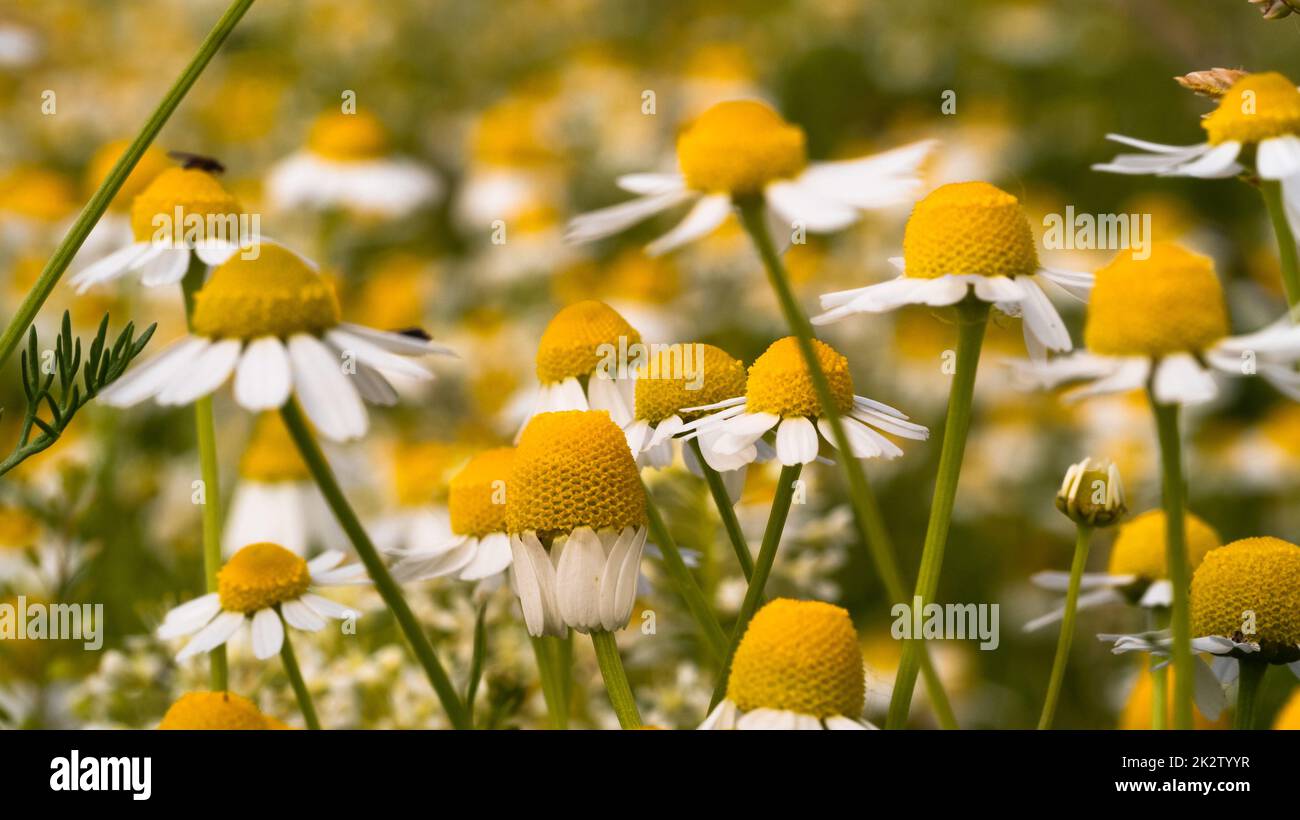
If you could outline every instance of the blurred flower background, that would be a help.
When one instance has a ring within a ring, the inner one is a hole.
[[[337,286],[346,321],[383,329],[422,328],[462,357],[436,361],[436,381],[395,385],[407,401],[372,413],[368,438],[327,451],[361,517],[380,530],[445,508],[448,481],[475,452],[511,443],[537,388],[533,362],[542,329],[561,307],[586,298],[608,302],[648,341],[712,343],[748,364],[786,331],[759,262],[736,221],[665,257],[648,258],[640,248],[674,223],[669,215],[590,246],[563,242],[571,216],[624,200],[612,180],[629,171],[671,170],[677,129],[714,102],[742,97],[762,98],[805,131],[811,160],[850,158],[932,136],[942,142],[926,168],[926,189],[958,180],[985,179],[1020,197],[1039,235],[1044,214],[1150,213],[1153,238],[1176,240],[1215,258],[1238,334],[1257,329],[1284,311],[1275,242],[1257,197],[1245,184],[1095,174],[1088,167],[1113,155],[1103,136],[1113,131],[1180,145],[1203,139],[1196,120],[1213,106],[1171,79],[1213,65],[1298,75],[1299,18],[1265,21],[1246,3],[1220,0],[977,0],[726,2],[309,0],[255,3],[155,144],[220,160],[225,185],[273,238],[312,257]],[[148,405],[127,413],[91,404],[56,445],[6,476],[0,486],[0,598],[103,603],[104,649],[84,652],[79,641],[0,641],[0,726],[153,728],[179,694],[207,685],[202,663],[179,664],[153,633],[168,609],[203,592],[200,508],[191,501],[199,470],[190,412]],[[1134,514],[1161,503],[1155,432],[1140,394],[1066,406],[1051,394],[1017,392],[1001,359],[1024,354],[1018,320],[995,314],[975,391],[975,415],[938,600],[1001,604],[1001,642],[993,652],[965,640],[931,645],[962,727],[1032,727],[1050,670],[1055,632],[1021,630],[1054,602],[1029,576],[1068,567],[1074,528],[1052,506],[1063,473],[1087,455],[1118,463]],[[220,0],[8,0],[0,11],[0,314],[11,316],[72,220],[226,4]],[[1240,380],[1188,417],[1190,508],[1227,540],[1300,532],[1300,410],[1256,380]],[[867,664],[867,718],[882,715],[899,655],[883,586],[859,550],[840,473],[821,463],[806,470],[807,498],[794,506],[768,594],[829,601],[850,610]],[[443,727],[447,720],[374,590],[350,587],[339,594],[361,614],[354,634],[295,634],[298,657],[326,727]],[[481,606],[488,640],[477,717],[482,726],[544,727],[547,711],[517,601],[499,576],[474,582],[445,577],[406,588],[459,688],[465,685]],[[633,625],[618,637],[647,724],[688,729],[706,717],[715,671],[658,559],[647,552]],[[915,307],[818,328],[851,362],[857,391],[899,406],[932,430],[941,429],[956,330]],[[1104,729],[1122,725],[1142,665],[1090,637],[1146,628],[1135,606],[1084,611],[1055,725]],[[746,589],[704,482],[680,464],[644,477],[726,627]],[[792,248],[786,259],[806,311],[822,293],[885,280],[900,242],[906,207]],[[52,340],[65,307],[83,337],[110,311],[113,325],[158,323],[160,340],[184,334],[181,294],[127,277],[78,295],[63,281],[36,321],[41,340]],[[900,459],[867,463],[910,586],[919,558],[939,448],[911,442]],[[303,725],[281,669],[232,646],[230,687],[289,725]],[[255,428],[226,392],[215,395],[223,497],[240,485],[240,457]],[[589,645],[576,643],[572,726],[615,727]],[[775,490],[777,464],[751,467],[736,509],[755,549]],[[70,271],[112,251],[112,220],[168,161],[160,152],[143,162]],[[22,401],[15,361],[0,380],[0,450],[18,438]],[[1092,272],[1114,251],[1039,249],[1045,265]],[[1296,680],[1276,669],[1263,691],[1261,714],[1274,715]],[[1090,567],[1105,569],[1113,530],[1099,536]],[[1083,311],[1061,302],[1076,340]],[[934,725],[921,693],[913,724]]]

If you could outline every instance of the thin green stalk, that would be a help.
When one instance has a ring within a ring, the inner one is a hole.
[[[693,437],[688,443],[703,474],[728,537],[747,582],[753,577],[753,560],[724,480],[718,472],[708,465],[704,458],[698,439]]]
[[[1173,588],[1170,622],[1172,637],[1173,701],[1173,728],[1178,729],[1192,729],[1193,659],[1191,647],[1189,597],[1190,574],[1185,535],[1185,490],[1178,419],[1179,407],[1175,404],[1163,404],[1157,401],[1152,388],[1148,390],[1155,419],[1161,455],[1163,505],[1166,521],[1166,551],[1169,580]]]
[[[48,262],[0,338],[0,367],[6,362],[21,342],[28,328],[95,225],[103,215],[133,169],[234,28],[252,4],[254,0],[234,0],[201,44],[196,54],[88,202]]]
[[[1082,575],[1086,565],[1092,528],[1079,524],[1076,533],[1076,541],[1063,618],[1046,697],[1038,726],[1040,730],[1051,728],[1059,698],[1073,637]]]
[[[787,323],[797,340],[825,418],[830,426],[835,445],[843,456],[838,460],[846,478],[855,519],[869,563],[875,566],[893,603],[905,602],[905,585],[896,561],[894,548],[878,504],[861,464],[850,455],[852,451],[826,377],[815,354],[812,326],[798,305],[782,262],[770,235],[764,216],[764,202],[752,199],[737,202],[741,220],[760,254],[771,285],[778,299]],[[941,726],[948,730],[957,726],[947,695],[929,657],[928,649],[921,654],[920,662],[930,698]]]
[[[559,667],[560,657],[557,638],[550,636],[530,636],[535,658],[538,666],[540,681],[552,729],[567,729],[568,719],[568,702]]]
[[[203,557],[206,590],[210,593],[218,590],[217,576],[221,565],[221,539],[222,523],[219,469],[212,397],[205,396],[194,401],[195,428],[204,500],[201,508]],[[204,282],[207,267],[197,255],[191,252],[189,267],[181,285],[185,304],[187,324],[191,322],[195,295]],[[226,648],[223,644],[209,654],[212,691],[222,691],[228,688],[228,668]]]
[[[285,633],[280,653],[283,666],[293,689],[306,724],[309,730],[320,730],[321,726],[312,700],[303,678],[291,643],[288,626],[284,625]]]
[[[1257,708],[1258,692],[1268,668],[1267,662],[1253,658],[1239,659],[1238,698],[1233,729],[1246,730],[1255,728]]]
[[[358,554],[377,590],[392,613],[431,683],[453,727],[460,729],[472,729],[472,723],[465,707],[443,668],[428,638],[413,614],[339,485],[331,467],[326,460],[296,400],[292,398],[280,409],[281,416],[315,482]]]
[[[775,494],[755,568],[737,617],[726,652],[724,666],[716,684],[710,707],[711,711],[724,697],[734,654],[751,620],[763,598],[764,588],[771,572],[791,505],[796,483],[803,465],[797,465],[783,466],[779,476]]]
[[[935,600],[972,412],[974,385],[989,312],[989,305],[972,297],[957,305],[958,331],[955,372],[952,381],[937,476],[913,603],[923,607]],[[901,729],[908,719],[921,654],[925,647],[923,638],[915,636],[904,643],[886,723],[886,728]]]
[[[598,630],[592,632],[590,636],[596,653],[598,663],[608,696],[622,729],[639,729],[642,725],[640,715],[620,658],[614,635],[608,631]]]
[[[1261,180],[1259,187],[1278,243],[1281,266],[1281,275],[1287,302],[1292,311],[1292,322],[1300,321],[1300,315],[1296,315],[1296,311],[1300,309],[1300,252],[1297,248],[1297,243],[1288,220],[1280,182],[1276,180]]]
[[[706,647],[718,661],[726,656],[727,638],[698,585],[684,561],[664,521],[646,488],[646,502],[650,533],[663,555],[663,563],[673,584],[682,598],[704,637]]]

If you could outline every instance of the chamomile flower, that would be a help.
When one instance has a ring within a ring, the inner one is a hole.
[[[1157,401],[1166,404],[1192,405],[1210,401],[1219,394],[1215,373],[1241,377],[1255,372],[1291,398],[1300,399],[1300,375],[1292,367],[1300,358],[1300,331],[1286,319],[1249,335],[1231,337],[1222,287],[1210,259],[1171,243],[1154,243],[1149,257],[1141,260],[1123,252],[1098,272],[1087,314],[1084,337],[1087,351],[1045,362],[1020,362],[1014,366],[1019,377],[1030,385],[1047,388],[1070,382],[1090,382],[1065,394],[1066,400],[1151,387]]]
[[[647,531],[646,494],[622,430],[602,411],[567,411],[538,414],[523,431],[510,473],[506,521],[513,557],[513,579],[530,635],[563,635],[569,627],[583,633],[623,629],[631,618]]]
[[[437,440],[423,441],[398,441],[390,448],[390,488],[393,507],[372,524],[372,535],[377,546],[385,552],[398,554],[446,542],[451,534],[449,513],[447,507],[449,477],[464,460],[465,453],[453,443]]]
[[[1194,648],[1217,655],[1246,656],[1278,664],[1296,664],[1300,659],[1300,546],[1272,537],[1240,539],[1208,554],[1194,573],[1191,584],[1191,629]]]
[[[496,575],[509,567],[512,559],[510,539],[506,524],[506,484],[514,462],[515,448],[505,447],[485,451],[472,458],[450,481],[448,497],[449,526],[442,540],[398,552],[402,560],[392,568],[394,577],[401,581],[453,576],[465,581],[477,581]]]
[[[364,435],[369,423],[362,399],[382,405],[392,405],[398,396],[384,374],[430,379],[432,375],[411,358],[450,351],[421,337],[381,331],[341,322],[339,304],[331,284],[306,261],[280,245],[262,244],[255,258],[240,252],[216,269],[196,295],[191,333],[124,375],[98,396],[110,406],[129,407],[151,397],[163,405],[185,405],[220,388],[234,374],[234,399],[251,412],[278,409],[294,394],[312,423],[326,437],[343,442]]]
[[[363,565],[359,564],[340,566],[345,554],[337,551],[326,552],[309,562],[277,544],[265,542],[247,545],[234,554],[218,572],[218,590],[171,609],[155,634],[164,641],[192,635],[176,657],[181,661],[221,646],[246,627],[251,635],[253,652],[257,659],[267,659],[279,653],[284,639],[284,624],[302,631],[315,632],[325,628],[327,618],[347,618],[352,610],[313,592],[320,587],[368,583]]]
[[[808,163],[805,133],[765,104],[755,100],[737,100],[718,103],[691,121],[677,137],[678,174],[642,173],[620,176],[619,187],[641,198],[581,215],[571,221],[567,239],[576,242],[593,241],[618,233],[651,216],[691,201],[695,205],[677,226],[645,247],[649,255],[663,254],[708,235],[729,217],[735,200],[761,196],[771,221],[785,226],[798,225],[813,233],[835,232],[856,222],[862,211],[889,207],[913,200],[920,187],[919,169],[935,144],[926,140],[869,157],[850,161]],[[778,236],[789,236],[787,228],[776,232]]]
[[[1042,287],[1048,281],[1083,302],[1093,284],[1091,275],[1041,266],[1029,222],[1018,198],[986,182],[962,182],[941,186],[917,203],[907,223],[903,241],[903,257],[889,260],[901,271],[897,278],[866,287],[824,294],[820,302],[826,312],[813,319],[814,324],[826,324],[854,314],[892,311],[907,305],[949,306],[970,297],[993,304],[1006,315],[1022,317],[1025,346],[1036,359],[1048,351],[1069,351],[1073,345],[1061,317]]]
[[[795,337],[786,337],[773,343],[749,368],[744,394],[705,406],[689,408],[694,411],[717,411],[682,426],[681,431],[700,438],[706,462],[719,471],[736,469],[757,459],[760,440],[775,429],[775,459],[785,466],[810,463],[818,457],[820,437],[835,445],[829,423],[822,417],[821,406]],[[855,394],[847,359],[824,342],[813,340],[820,366],[826,375],[855,458],[897,458],[903,451],[881,431],[904,438],[923,441],[930,435],[926,427],[910,421],[906,415],[887,405]]]
[[[866,673],[856,633],[846,610],[819,601],[798,601],[782,598],[767,603],[751,620],[733,658],[725,697],[702,724],[699,729],[875,729],[861,719],[865,701]]]
[[[279,720],[264,714],[248,699],[230,692],[201,691],[183,694],[167,710],[157,728],[161,730],[282,730],[290,728]]]
[[[164,152],[151,147],[144,152],[101,218],[96,224],[79,250],[70,269],[74,275],[88,264],[133,244],[135,239],[130,212],[135,199],[158,176],[171,168],[172,164]],[[102,145],[92,156],[85,171],[83,188],[88,196],[92,195],[109,174],[129,144],[129,140],[115,140]]]
[[[305,149],[284,159],[271,170],[267,183],[269,198],[281,209],[308,207],[322,210],[340,208],[387,217],[400,217],[436,200],[441,192],[441,184],[432,171],[417,162],[390,153],[387,133],[377,117],[366,111],[351,113],[332,111],[321,115],[312,125]]]

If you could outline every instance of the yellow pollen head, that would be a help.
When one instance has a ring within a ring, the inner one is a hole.
[[[359,162],[383,157],[388,151],[387,133],[376,116],[364,110],[349,114],[338,111],[330,111],[318,117],[310,129],[307,146],[312,153],[327,159],[342,162]]]
[[[744,395],[747,380],[745,364],[713,345],[687,343],[673,346],[670,353],[646,364],[639,373],[635,385],[635,418],[655,425],[674,414],[686,420],[694,419],[699,413],[681,413],[682,408],[701,406]]]
[[[1162,509],[1155,509],[1143,513],[1120,525],[1110,556],[1108,572],[1113,575],[1134,575],[1149,582],[1168,578],[1166,555],[1166,516]],[[1221,546],[1222,542],[1217,532],[1207,523],[1197,516],[1187,512],[1184,527],[1190,569],[1198,567],[1207,553]]]
[[[486,451],[474,456],[450,482],[448,506],[452,531],[457,534],[478,537],[507,531],[506,522],[507,481],[515,460],[515,448],[503,447]]]
[[[246,545],[231,557],[218,573],[218,591],[222,610],[229,612],[242,612],[248,614],[297,598],[307,591],[310,581],[310,575],[306,561],[283,547],[269,542]]]
[[[746,393],[747,413],[772,413],[783,417],[800,416],[817,418],[821,415],[821,406],[795,337],[786,337],[773,343],[749,368]],[[854,394],[853,383],[846,358],[828,345],[818,340],[813,340],[817,358],[827,379],[839,413],[847,413],[853,408]]]
[[[763,103],[752,100],[738,100],[715,104],[689,123],[678,136],[677,145],[678,160],[688,186],[698,191],[743,195],[760,193],[769,182],[796,176],[806,165],[806,139],[802,129],[785,121],[779,114]]]
[[[460,463],[464,452],[452,443],[434,440],[419,442],[401,442],[392,451],[392,487],[399,505],[405,507],[420,507],[447,499],[449,473]]]
[[[905,274],[909,277],[934,278],[951,274],[968,274],[1011,277],[1033,275],[1039,267],[1035,242],[1026,214],[1016,197],[988,183],[976,181],[942,185],[917,203],[906,225],[903,244]]]
[[[43,168],[25,166],[16,169],[0,178],[0,212],[6,212],[39,222],[54,222],[62,219],[77,206],[75,187],[62,175]]]
[[[212,174],[202,170],[171,167],[156,175],[143,191],[136,196],[131,205],[131,222],[134,238],[138,242],[148,242],[162,234],[171,242],[186,238],[206,239],[210,221],[214,224],[219,218],[224,229],[236,224],[242,209],[239,203]],[[177,208],[181,219],[177,221]]]
[[[1272,536],[1238,540],[1210,553],[1193,575],[1190,594],[1192,632],[1194,636],[1220,636],[1260,644],[1262,659],[1280,663],[1290,663],[1300,659],[1300,547]]]
[[[252,481],[264,483],[301,482],[310,480],[310,475],[300,457],[295,443],[285,427],[278,413],[262,413],[257,419],[252,435],[240,460],[239,473],[242,478]]]
[[[521,435],[509,480],[509,495],[506,512],[509,533],[535,531],[543,538],[568,533],[579,527],[620,530],[628,526],[646,525],[646,499],[639,473],[623,433],[605,411],[568,411],[539,414],[531,420]]]
[[[238,252],[213,271],[207,282],[196,295],[193,323],[194,333],[211,338],[232,338],[249,340],[265,336],[285,338],[301,332],[317,334],[338,324],[340,317],[339,304],[332,284],[294,253],[279,245],[262,243],[256,259],[246,259],[244,251]]]
[[[1300,91],[1292,81],[1276,71],[1245,75],[1236,81],[1220,101],[1216,110],[1204,118],[1201,123],[1212,145],[1232,141],[1254,144],[1270,138],[1288,135],[1300,135]]]
[[[262,714],[250,700],[234,693],[201,691],[184,694],[168,709],[158,726],[159,730],[261,730],[283,727],[281,723]]]
[[[619,350],[621,338],[625,346],[641,342],[640,334],[616,311],[601,301],[586,300],[569,305],[558,312],[545,329],[540,340],[536,361],[537,376],[543,384],[551,384],[592,374],[606,353],[599,348],[608,344],[615,351]]]
[[[1085,345],[1091,352],[1104,355],[1158,357],[1175,353],[1202,351],[1228,334],[1228,318],[1221,285],[1209,258],[1189,251],[1173,243],[1156,242],[1145,260],[1134,259],[1130,252],[1122,252],[1111,262],[1097,272],[1088,307],[1085,329]]]
[[[171,168],[172,164],[165,153],[151,146],[145,152],[129,175],[110,205],[110,209],[121,212],[129,209],[133,201],[157,176]],[[87,190],[93,192],[108,176],[122,154],[130,144],[128,140],[115,140],[101,146],[93,155],[86,169],[85,184]]]
[[[865,696],[865,671],[855,629],[846,610],[823,602],[776,599],[766,605],[753,617],[735,653],[726,696],[743,712],[761,708],[789,711],[821,718],[844,716],[856,719],[863,711]]]

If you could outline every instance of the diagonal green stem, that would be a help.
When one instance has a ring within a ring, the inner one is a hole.
[[[1281,267],[1281,276],[1287,301],[1292,313],[1292,322],[1300,322],[1300,316],[1295,312],[1300,311],[1300,251],[1288,220],[1280,182],[1276,180],[1261,180],[1260,188],[1278,244]]]
[[[725,657],[727,638],[706,600],[702,591],[684,561],[664,521],[646,488],[646,502],[650,533],[663,555],[663,563],[673,583],[703,635],[710,653],[719,660]]]
[[[1239,660],[1238,696],[1233,729],[1246,730],[1256,728],[1256,719],[1258,692],[1268,668],[1268,662],[1248,657]]]
[[[358,554],[377,590],[392,613],[431,683],[453,727],[460,729],[471,729],[472,724],[465,707],[443,668],[429,640],[405,600],[337,481],[295,399],[291,397],[280,410],[281,416],[315,482]]]
[[[989,310],[988,303],[969,297],[957,305],[958,333],[955,371],[951,385],[940,458],[931,509],[912,606],[925,606],[933,601],[936,595],[971,417],[974,387]],[[915,682],[921,657],[924,653],[924,639],[915,636],[904,642],[885,728],[902,728],[909,715]]]
[[[1161,454],[1162,474],[1162,496],[1166,522],[1166,551],[1169,580],[1173,588],[1171,611],[1173,703],[1173,729],[1192,729],[1193,659],[1191,647],[1189,599],[1190,575],[1185,533],[1186,491],[1183,473],[1178,417],[1179,405],[1157,402],[1153,388],[1149,387],[1148,392],[1156,424]]]
[[[558,649],[559,639],[552,636],[530,636],[535,658],[538,666],[540,681],[552,729],[566,729],[568,722],[568,699],[561,679],[560,656]]]
[[[48,262],[0,338],[0,367],[6,362],[20,343],[26,331],[97,222],[102,216],[140,159],[221,46],[252,4],[254,0],[234,0],[201,44],[196,54],[88,202]]]
[[[698,439],[693,437],[688,442],[709,488],[720,518],[747,582],[753,577],[753,560],[733,506],[729,492],[721,475],[705,461]]]
[[[1047,693],[1038,725],[1039,730],[1051,728],[1059,698],[1073,637],[1082,575],[1086,565],[1092,528],[1079,524],[1076,533],[1076,541],[1063,617]]]
[[[641,718],[620,657],[614,635],[608,631],[598,630],[592,632],[590,636],[596,653],[599,668],[612,706],[622,729],[638,729],[642,727]]]
[[[786,321],[797,340],[822,408],[822,415],[831,427],[834,443],[842,455],[839,461],[849,486],[849,493],[862,543],[867,551],[867,559],[878,571],[890,599],[896,604],[905,601],[905,586],[895,558],[894,549],[880,509],[861,464],[850,455],[852,451],[825,374],[815,353],[812,326],[798,304],[764,218],[763,200],[745,200],[737,203],[741,220],[759,252],[770,282],[781,306]],[[957,726],[947,695],[929,657],[928,651],[921,653],[920,662],[930,699],[941,727],[948,729]]]
[[[313,702],[302,675],[291,643],[288,625],[283,624],[285,632],[280,652],[282,663],[295,695],[307,726],[308,730],[320,730],[321,726]]]

